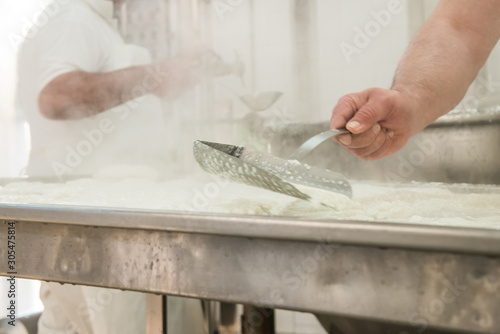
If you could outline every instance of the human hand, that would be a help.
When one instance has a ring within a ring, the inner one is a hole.
[[[202,58],[208,54],[212,54],[213,52],[208,44],[198,41],[197,41],[182,47],[175,57],[200,63],[202,60]]]
[[[173,100],[178,98],[185,92],[198,84],[201,78],[201,75],[199,69],[199,63],[195,60],[180,57],[176,57],[157,63],[155,67],[159,77],[161,78],[158,86],[154,91],[155,94],[168,100]]]
[[[418,119],[414,99],[408,95],[395,90],[390,90],[378,88],[371,88],[361,92],[345,95],[339,100],[333,111],[330,128],[335,129],[345,127],[352,133],[338,136],[334,138],[339,144],[358,157],[367,160],[374,160],[382,158],[397,152],[405,145],[409,138],[423,128],[422,120]]]
[[[195,42],[184,47],[177,53],[175,57],[158,63],[156,67],[158,72],[166,79],[155,92],[159,96],[164,97],[170,100],[176,99],[186,91],[192,88],[197,84],[205,74],[204,61],[207,57],[211,57],[215,54],[206,44],[199,42]]]

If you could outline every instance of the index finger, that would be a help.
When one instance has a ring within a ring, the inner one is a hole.
[[[340,98],[336,106],[334,107],[331,119],[330,126],[332,129],[336,129],[340,128],[345,127],[347,123],[362,106],[367,103],[367,94],[365,92],[347,94]]]

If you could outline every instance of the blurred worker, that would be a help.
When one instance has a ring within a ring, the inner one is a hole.
[[[24,43],[19,58],[19,85],[18,106],[25,114],[30,125],[32,147],[28,169],[28,175],[42,175],[89,174],[100,168],[115,163],[150,163],[155,157],[163,129],[163,121],[159,97],[175,98],[198,82],[198,72],[194,69],[198,56],[195,51],[152,65],[148,50],[136,46],[125,44],[114,26],[112,1],[94,0],[61,1],[55,0],[50,7],[48,23]]]
[[[127,163],[151,165],[158,164],[158,143],[162,141],[163,123],[160,97],[174,99],[199,81],[197,66],[201,53],[194,49],[154,65],[146,49],[124,43],[115,27],[114,6],[120,1],[89,0],[54,1],[47,5],[43,15],[49,17],[44,27],[34,27],[20,50],[18,66],[19,70],[18,106],[29,122],[31,134],[31,154],[27,171],[30,176],[62,176],[68,174],[89,174],[110,164]],[[42,282],[40,295],[45,308],[38,324],[38,334],[137,334],[145,332],[145,295],[140,293],[80,286],[71,286]],[[169,298],[169,333],[186,333],[195,334],[204,332],[202,310],[200,301],[180,298]],[[61,246],[60,252],[50,259],[55,263],[46,263],[56,270],[65,247]],[[76,268],[80,259],[74,259]]]
[[[470,0],[441,0],[431,17],[425,22],[411,42],[397,69],[391,89],[371,88],[358,93],[349,94],[342,97],[334,108],[331,120],[331,128],[346,127],[353,135],[349,134],[337,137],[337,141],[348,150],[359,157],[368,160],[380,159],[396,152],[404,146],[410,137],[414,135],[441,116],[453,109],[462,99],[500,37],[500,2],[495,0],[474,1]]]

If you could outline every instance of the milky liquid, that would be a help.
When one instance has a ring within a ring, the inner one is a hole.
[[[312,201],[305,201],[262,189],[229,182],[206,174],[183,179],[161,180],[155,172],[146,167],[136,166],[115,166],[103,170],[91,177],[60,183],[18,182],[8,184],[0,189],[0,203],[55,204],[164,210],[257,215],[268,215],[302,217],[313,219],[377,221],[424,224],[481,227],[500,229],[500,187],[490,186],[487,192],[470,193],[457,186],[450,188],[446,185],[425,183],[394,186],[363,182],[352,182],[353,192],[353,199],[327,191],[299,186],[300,190],[312,196]]]

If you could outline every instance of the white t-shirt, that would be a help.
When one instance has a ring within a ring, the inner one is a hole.
[[[150,165],[156,163],[162,136],[164,122],[162,117],[161,102],[157,97],[149,94],[92,117],[79,120],[49,120],[40,113],[38,102],[40,92],[50,81],[62,74],[74,71],[99,72],[108,72],[137,65],[146,65],[152,63],[147,50],[134,45],[125,44],[118,32],[111,25],[112,2],[101,0],[72,0],[70,1],[54,1],[42,15],[48,17],[45,26],[33,27],[20,51],[19,57],[18,108],[25,114],[30,126],[32,148],[27,174],[31,176],[56,176],[68,174],[90,174],[103,167],[115,164],[128,163]],[[133,89],[147,89],[142,85]],[[148,86],[154,78],[149,78]]]
[[[92,117],[80,120],[63,121],[44,118],[40,112],[38,104],[39,94],[48,83],[59,75],[73,71],[108,72],[133,66],[150,64],[151,60],[147,50],[133,45],[127,45],[113,27],[112,2],[101,0],[58,0],[49,5],[43,14],[49,18],[43,27],[34,27],[20,51],[19,58],[18,107],[30,124],[32,150],[27,171],[29,176],[58,176],[68,174],[88,174],[112,164],[142,164],[161,168],[162,161],[158,157],[164,128],[160,100],[152,95],[147,95]],[[134,334],[145,333],[145,295],[141,293],[80,286],[61,285],[57,283],[42,283],[40,294],[45,308],[39,322],[38,334]],[[168,329],[172,334],[183,333],[199,334],[204,332],[201,304],[197,300],[169,297]]]

